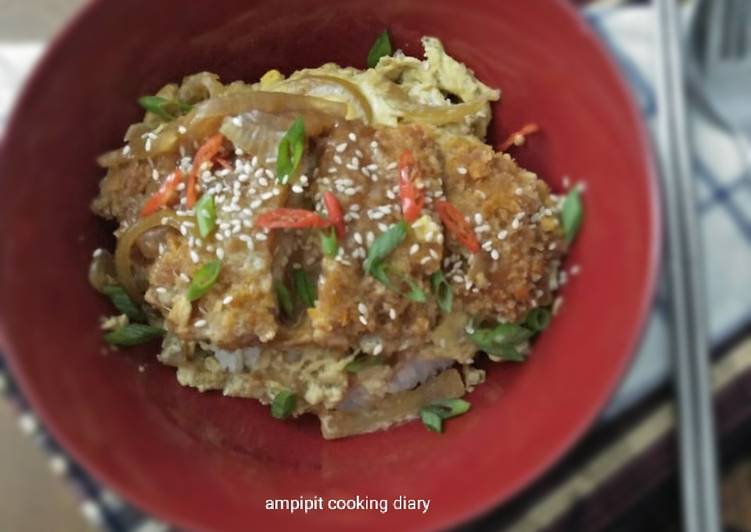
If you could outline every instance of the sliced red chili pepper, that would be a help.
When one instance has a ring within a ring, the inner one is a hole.
[[[445,201],[439,201],[436,205],[436,209],[442,222],[453,236],[459,242],[472,253],[477,253],[480,249],[480,244],[471,225],[466,220],[463,214],[453,205]]]
[[[212,161],[220,151],[224,138],[222,134],[218,133],[208,138],[198,150],[194,157],[192,167],[187,179],[186,196],[186,206],[191,209],[198,199],[197,194],[197,184],[198,176],[202,166],[206,163]]]
[[[298,209],[282,208],[278,208],[260,214],[256,219],[255,224],[257,227],[269,229],[284,228],[324,228],[330,225],[329,221],[312,211]]]
[[[523,143],[525,137],[538,132],[540,129],[538,125],[534,123],[529,123],[524,126],[507,137],[507,139],[500,145],[499,150],[503,153],[513,146]]]
[[[424,201],[424,195],[422,191],[418,189],[415,182],[419,176],[419,172],[411,150],[405,150],[402,154],[399,161],[399,171],[400,175],[399,188],[402,209],[404,218],[409,224],[418,218],[423,207]]]
[[[142,218],[155,212],[161,208],[170,204],[177,199],[177,189],[180,183],[183,179],[183,173],[178,168],[168,176],[160,187],[158,191],[151,195],[144,205],[140,214]]]
[[[323,200],[327,211],[329,221],[336,231],[337,237],[340,241],[344,238],[346,229],[342,207],[335,195],[331,191],[326,191],[323,196]]]

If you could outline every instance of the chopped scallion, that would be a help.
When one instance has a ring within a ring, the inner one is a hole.
[[[368,68],[374,68],[378,63],[381,57],[388,56],[392,54],[392,47],[388,30],[385,30],[377,37],[368,54],[367,63]]]
[[[304,150],[305,140],[305,131],[304,122],[302,117],[297,117],[281,140],[278,148],[277,159],[277,181],[281,184],[285,185],[296,171],[300,164]]]
[[[437,300],[439,306],[444,312],[448,313],[452,312],[453,302],[453,291],[450,285],[446,279],[443,271],[439,270],[431,275],[431,285],[432,291]]]
[[[158,327],[135,323],[131,323],[106,334],[104,338],[109,344],[120,346],[133,346],[145,343],[159,337],[163,336],[165,331]]]
[[[525,321],[525,325],[532,330],[536,332],[539,332],[547,328],[551,320],[551,312],[546,308],[539,307],[531,310],[527,315]]]
[[[311,308],[315,306],[316,296],[316,287],[304,271],[299,269],[293,271],[293,282],[296,294],[300,300],[306,307]]]
[[[524,360],[523,354],[519,352],[518,347],[529,339],[533,335],[533,331],[519,325],[507,323],[501,323],[492,328],[476,328],[469,334],[469,338],[483,351],[487,353],[490,357],[494,359],[520,362]]]
[[[368,255],[363,264],[364,269],[366,273],[373,275],[373,271],[379,268],[386,257],[403,242],[407,233],[407,225],[405,221],[401,220],[391,226],[374,240],[368,251]]]
[[[214,230],[216,221],[216,211],[214,198],[212,194],[205,193],[195,205],[195,214],[200,236],[205,239]]]
[[[333,229],[329,231],[322,231],[320,234],[322,250],[325,255],[332,258],[336,257],[338,250],[338,243],[336,233]]]
[[[574,240],[579,230],[583,216],[583,206],[580,192],[578,187],[574,186],[565,197],[561,209],[560,218],[565,240],[569,244]]]
[[[291,317],[294,312],[294,307],[290,293],[285,284],[281,281],[277,281],[274,285],[275,290],[279,307],[286,316]]]
[[[192,109],[192,105],[186,102],[179,100],[173,100],[158,96],[149,95],[138,98],[138,102],[141,107],[165,120],[174,120],[178,115],[186,113]]]
[[[430,404],[422,408],[420,414],[423,424],[430,430],[437,432],[442,432],[443,426],[443,421],[466,413],[471,408],[471,404],[467,401],[460,399],[445,399]]]
[[[282,390],[275,395],[271,407],[271,413],[272,417],[282,420],[288,418],[294,411],[296,404],[296,394],[285,390]]]
[[[350,373],[357,373],[365,369],[385,364],[386,362],[383,357],[365,354],[361,354],[345,366],[345,370]]]
[[[200,298],[207,293],[217,280],[221,270],[221,262],[217,260],[207,263],[198,270],[193,277],[187,291],[187,297],[189,301],[194,301]]]
[[[102,287],[102,292],[108,296],[113,304],[119,311],[127,316],[131,321],[146,321],[146,317],[142,309],[132,300],[121,286],[117,285],[110,285]]]

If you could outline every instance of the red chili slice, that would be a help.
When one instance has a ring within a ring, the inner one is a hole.
[[[471,225],[466,220],[463,214],[453,205],[445,201],[439,201],[436,205],[436,209],[442,222],[453,236],[459,242],[472,253],[476,253],[480,251],[480,244]]]
[[[517,140],[521,137],[522,140],[527,136],[539,132],[540,129],[538,125],[534,123],[530,123],[525,125],[521,128],[507,137],[507,139],[499,146],[499,151],[504,152],[513,146],[517,145]]]
[[[286,228],[324,228],[330,225],[329,221],[312,211],[298,209],[282,208],[278,208],[263,213],[256,218],[255,224],[257,227],[269,229]]]
[[[213,160],[221,149],[224,138],[222,134],[217,133],[207,139],[204,143],[198,150],[194,157],[192,168],[188,176],[186,191],[186,206],[191,209],[198,199],[197,194],[197,181],[199,172],[204,164]]]
[[[160,187],[158,191],[151,195],[144,205],[140,213],[141,217],[145,217],[155,212],[161,208],[170,204],[177,199],[177,189],[180,183],[183,179],[183,173],[178,168],[169,175]]]
[[[326,191],[323,196],[324,203],[327,211],[329,221],[336,231],[337,237],[340,241],[344,238],[346,229],[345,224],[343,210],[336,196],[331,191]]]
[[[424,195],[422,191],[417,188],[415,182],[419,176],[419,172],[411,150],[405,150],[402,154],[399,161],[399,172],[400,176],[399,189],[404,220],[410,223],[418,218],[423,207],[424,201]]]

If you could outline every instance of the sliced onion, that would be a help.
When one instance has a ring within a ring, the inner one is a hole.
[[[118,239],[115,255],[115,269],[119,283],[133,300],[139,302],[143,300],[143,295],[133,276],[132,249],[142,235],[151,229],[166,226],[179,230],[181,218],[172,209],[164,209],[140,219],[126,230]]]
[[[232,116],[255,110],[271,113],[315,111],[340,118],[345,118],[347,110],[345,105],[339,102],[334,102],[319,98],[294,94],[248,90],[229,91],[197,106],[195,114],[192,118],[191,124],[210,118]]]
[[[325,75],[303,75],[296,78],[285,80],[278,85],[279,88],[306,95],[341,101],[349,105],[354,112],[346,114],[348,119],[359,118],[370,124],[374,118],[372,108],[367,98],[356,84],[344,78]]]
[[[111,285],[116,284],[116,276],[114,259],[112,253],[101,248],[92,258],[90,263],[88,276],[90,285],[99,292],[103,292],[104,288]]]
[[[224,136],[232,142],[235,147],[242,149],[245,153],[256,155],[262,160],[268,157],[274,156],[278,146],[282,138],[292,122],[294,118],[283,116],[275,115],[260,111],[253,111],[239,115],[240,124],[232,117],[228,117],[223,121],[220,131]]]

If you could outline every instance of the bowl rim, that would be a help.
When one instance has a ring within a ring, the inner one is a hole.
[[[584,19],[581,9],[570,0],[554,0],[552,5],[577,26],[587,46],[597,51],[603,63],[603,69],[612,79],[621,99],[625,104],[624,112],[630,120],[639,148],[639,158],[647,181],[648,207],[644,214],[650,240],[648,249],[645,280],[638,293],[638,318],[622,351],[628,354],[621,357],[597,401],[592,401],[582,412],[578,422],[548,455],[527,470],[515,484],[497,490],[494,495],[479,499],[472,505],[467,505],[444,523],[433,523],[442,528],[450,528],[480,520],[521,494],[555,464],[571,451],[574,445],[593,424],[597,416],[616,392],[620,383],[635,360],[637,347],[643,336],[656,292],[657,279],[661,264],[661,249],[664,238],[662,214],[662,190],[656,166],[656,156],[645,121],[635,102],[633,94],[613,54]],[[0,320],[0,348],[13,377],[34,412],[57,443],[85,472],[99,483],[110,488],[136,508],[179,527],[189,528],[196,526],[181,515],[155,505],[114,475],[97,468],[58,424],[36,392],[30,380],[15,362],[16,355],[8,347],[8,336],[5,324]],[[9,133],[13,131],[21,121],[21,115],[33,87],[56,60],[56,54],[61,45],[83,25],[92,12],[105,4],[107,0],[86,0],[46,45],[40,58],[23,84],[14,103],[3,134],[0,138],[0,160],[6,159]]]

